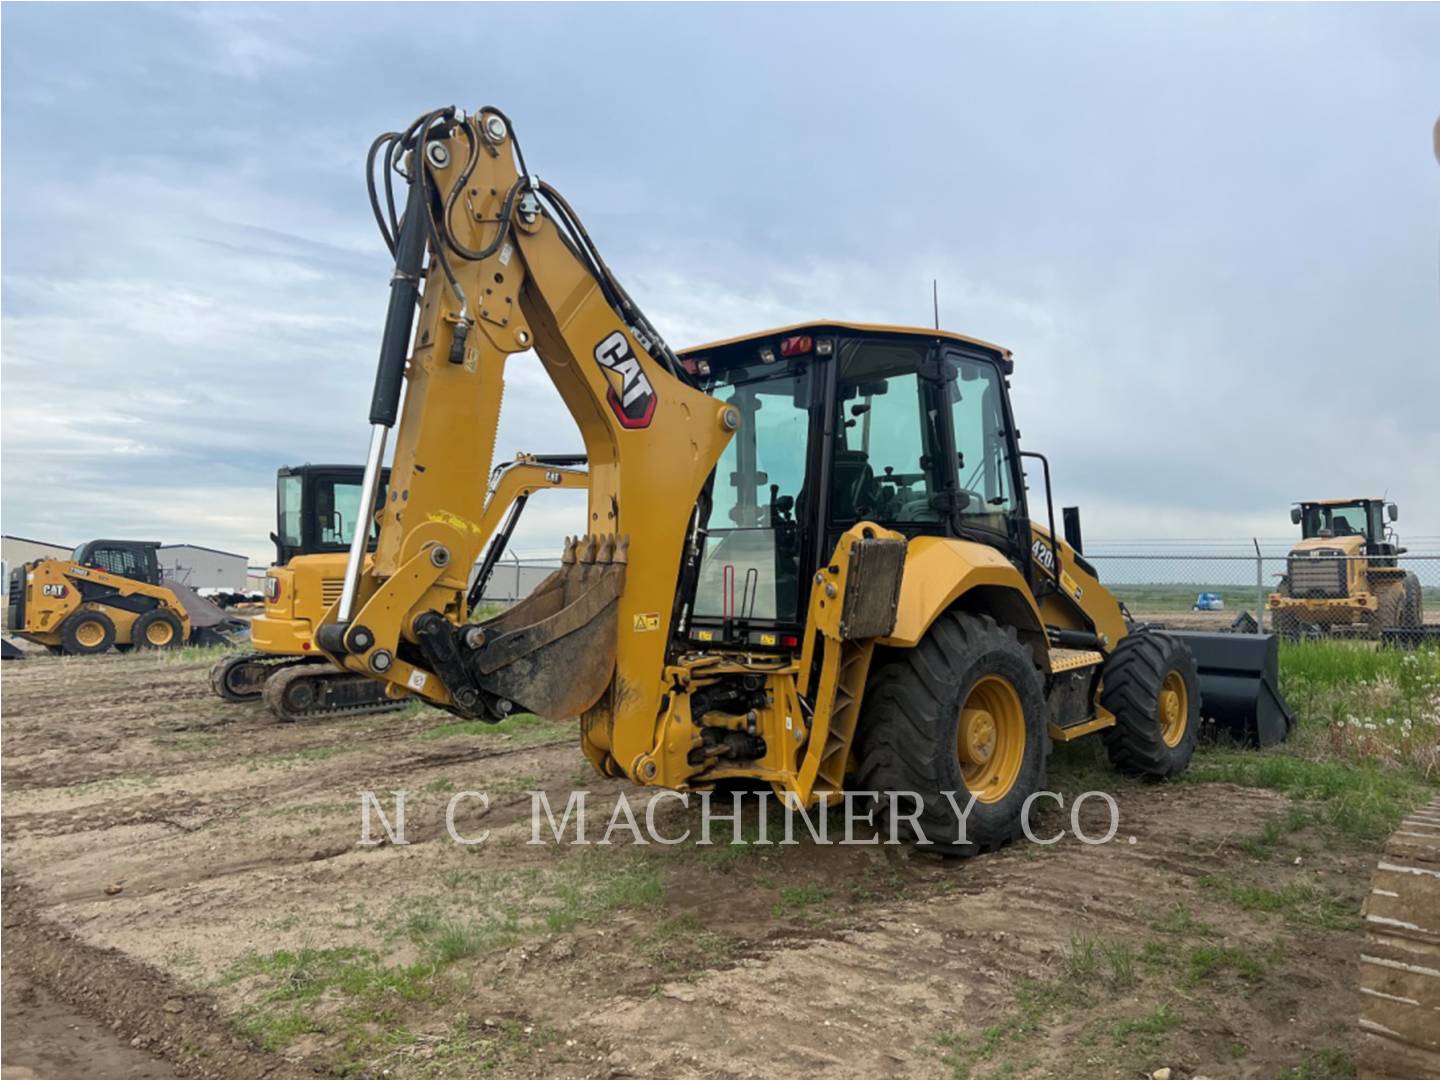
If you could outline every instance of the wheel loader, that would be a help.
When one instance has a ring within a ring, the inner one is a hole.
[[[276,562],[267,572],[263,587],[264,613],[250,622],[252,651],[223,658],[210,671],[211,688],[223,699],[234,703],[261,700],[281,722],[375,712],[400,707],[402,702],[385,695],[382,684],[337,670],[313,644],[314,629],[338,598],[347,551],[362,516],[372,521],[366,547],[373,551],[376,535],[372,514],[362,515],[360,497],[364,469],[357,465],[308,465],[282,468],[277,473],[277,529],[270,536],[276,547]],[[489,499],[494,508],[481,526],[492,532],[505,514],[504,524],[487,551],[485,567],[474,583],[477,602],[492,568],[508,541],[528,497],[539,488],[584,488],[583,455],[521,455],[499,467],[490,481]]]
[[[133,648],[168,649],[188,644],[217,644],[227,640],[224,634],[241,626],[185,585],[164,579],[157,555],[159,542],[98,539],[79,545],[68,559],[43,558],[13,569],[9,582],[8,630],[59,655],[90,655]]]
[[[872,793],[877,819],[911,841],[961,855],[990,850],[1016,837],[1027,798],[1044,786],[1050,743],[1097,734],[1118,771],[1159,781],[1184,771],[1196,746],[1203,687],[1184,638],[1134,625],[1079,550],[1056,533],[1045,458],[1021,451],[1008,389],[1015,362],[1007,348],[948,331],[823,320],[755,333],[675,353],[617,281],[567,200],[528,171],[507,116],[488,105],[473,114],[446,107],[379,137],[371,148],[370,203],[395,265],[371,404],[365,492],[378,491],[392,428],[395,442],[373,558],[353,541],[338,603],[326,612],[315,641],[339,666],[467,718],[497,721],[516,710],[577,720],[583,751],[602,775],[688,792],[730,781],[763,785],[801,807],[851,791]],[[485,504],[474,482],[497,430],[507,362],[537,364],[555,385],[584,439],[590,469],[587,532],[566,542],[562,568],[517,606],[473,623],[465,573],[481,549]],[[1021,463],[1031,461],[1047,482],[1044,505],[1032,508]]]
[[[1405,552],[1387,523],[1398,519],[1397,504],[1378,498],[1302,501],[1291,509],[1291,523],[1301,526],[1302,538],[1287,556],[1287,569],[1266,601],[1274,633],[1284,638],[1325,635],[1380,639],[1385,630],[1418,631],[1423,627],[1422,590],[1416,573],[1401,568],[1397,558]]]

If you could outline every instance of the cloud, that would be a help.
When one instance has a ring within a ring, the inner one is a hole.
[[[439,100],[500,102],[516,120],[532,165],[566,192],[629,290],[677,347],[815,317],[929,325],[934,279],[945,325],[1013,348],[1015,407],[1025,446],[1051,456],[1058,504],[1081,503],[1089,536],[1283,534],[1293,498],[1384,491],[1401,502],[1407,535],[1440,534],[1440,451],[1435,167],[1429,153],[1440,23],[1434,11],[1015,9],[744,9],[525,9],[547,44],[546,79],[536,79],[533,54],[494,47],[492,16],[508,8],[126,7],[67,10],[8,5],[3,14],[3,246],[0,281],[5,530],[71,542],[101,533],[203,543],[268,561],[275,467],[298,462],[359,460],[390,269],[364,199],[360,170],[369,139]],[[577,450],[579,435],[532,357],[513,358],[496,454]],[[542,550],[578,528],[565,496],[531,506],[516,545]],[[416,23],[444,27],[445,50],[413,31]],[[833,57],[844,77],[817,77],[815,57]],[[642,47],[646,64],[608,62]],[[867,63],[846,61],[864,40]]]

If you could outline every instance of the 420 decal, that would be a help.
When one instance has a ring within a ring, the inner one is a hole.
[[[618,394],[612,382],[607,395],[608,403],[622,425],[627,428],[644,428],[649,426],[656,407],[656,397],[652,384],[642,369],[628,338],[623,332],[617,330],[606,337],[595,348],[595,359],[604,370],[618,374],[620,378],[620,390]]]

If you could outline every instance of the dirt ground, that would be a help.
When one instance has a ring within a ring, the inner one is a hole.
[[[1361,905],[1375,853],[1306,832],[1283,834],[1289,803],[1276,794],[1215,783],[1138,787],[1097,771],[1094,747],[1060,747],[1051,781],[1071,794],[1103,783],[1119,799],[1120,830],[1111,844],[1022,845],[974,861],[952,862],[891,847],[818,845],[797,825],[798,844],[638,846],[622,831],[611,845],[531,845],[531,790],[546,790],[558,812],[573,787],[589,790],[590,840],[602,834],[619,794],[641,791],[592,775],[568,726],[521,720],[482,730],[430,709],[279,726],[260,707],[223,704],[207,688],[208,655],[132,655],[6,663],[3,673],[4,1080],[78,1077],[438,1076],[669,1077],[1136,1077],[1168,1065],[1174,1078],[1283,1076],[1348,1060]],[[407,791],[406,845],[361,846],[361,791]],[[461,799],[455,829],[485,842],[463,847],[446,837],[446,804],[462,790],[488,791],[491,807]],[[678,836],[698,815],[667,799],[654,816],[660,832]],[[1102,834],[1105,808],[1091,799],[1080,824]],[[762,835],[752,813],[742,824],[751,839],[781,839],[773,824]],[[1047,813],[1040,835],[1068,826],[1068,814]]]

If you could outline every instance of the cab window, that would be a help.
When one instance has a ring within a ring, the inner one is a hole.
[[[1005,533],[1018,505],[1015,493],[1015,464],[1011,455],[1012,440],[1005,414],[1003,376],[993,363],[952,355],[944,364],[945,393],[950,405],[958,481],[957,512],[965,526]]]
[[[830,517],[833,524],[844,526],[864,519],[886,524],[937,523],[943,520],[931,497],[943,486],[937,468],[936,416],[933,391],[917,374],[929,347],[922,343],[859,339],[842,342],[838,357],[837,407],[830,487]]]
[[[279,528],[281,544],[287,547],[299,548],[303,545],[302,525],[303,481],[301,476],[291,475],[282,478],[279,496],[280,501]]]

